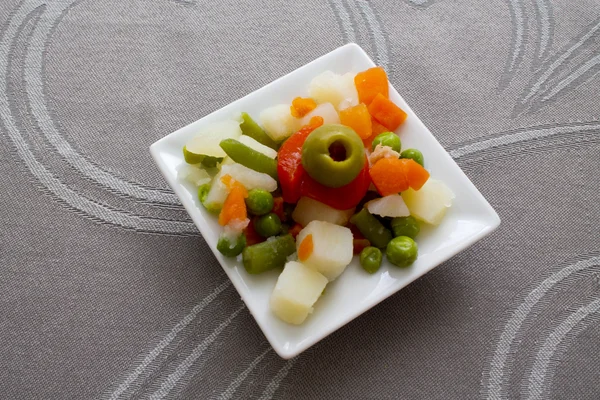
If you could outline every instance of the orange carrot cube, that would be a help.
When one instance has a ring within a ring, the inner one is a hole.
[[[312,98],[308,98],[296,97],[292,102],[290,109],[291,115],[296,118],[300,118],[303,117],[311,111],[316,108],[317,104]]]
[[[340,123],[351,128],[363,139],[370,137],[372,133],[372,121],[366,105],[361,103],[362,104],[342,110],[339,113]]]
[[[409,186],[408,178],[406,172],[404,163],[400,159],[394,158],[382,158],[371,167],[369,171],[372,181],[379,193],[383,196],[394,194],[407,190]]]
[[[308,234],[302,241],[299,246],[298,249],[298,259],[301,261],[305,261],[313,252],[314,247],[313,238],[312,234]]]
[[[368,108],[369,113],[379,122],[390,131],[394,131],[398,126],[404,122],[408,115],[399,107],[387,98],[380,94],[378,94],[371,103]]]
[[[242,184],[232,179],[230,175],[226,175],[221,178],[221,180],[230,190],[229,194],[228,194],[220,213],[218,221],[220,225],[224,226],[235,220],[240,221],[244,221],[247,217],[247,211],[244,198],[248,197],[248,192]]]
[[[372,135],[365,139],[363,139],[363,143],[366,148],[371,149],[373,140],[374,140],[376,136],[384,132],[388,132],[389,130],[374,119],[372,117]]]
[[[369,105],[376,95],[380,94],[386,98],[389,96],[389,86],[387,74],[382,67],[373,67],[357,74],[354,79],[359,98],[359,102]]]
[[[411,188],[415,190],[419,190],[426,182],[430,176],[429,172],[422,166],[412,159],[400,159],[404,163],[408,181]]]

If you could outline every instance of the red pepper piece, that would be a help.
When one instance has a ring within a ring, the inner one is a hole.
[[[264,238],[257,233],[254,227],[254,223],[257,218],[258,217],[254,217],[250,222],[246,228],[244,229],[244,233],[246,237],[246,242],[247,246],[249,246],[255,244],[260,243],[266,240],[266,238]]]
[[[356,178],[348,184],[337,188],[333,188],[322,185],[307,174],[303,176],[300,194],[326,204],[338,210],[344,210],[352,208],[356,206],[366,194],[370,185],[371,181],[369,174],[369,169],[368,162],[365,161],[365,165]]]
[[[300,189],[303,176],[306,175],[302,165],[302,147],[309,134],[315,129],[323,124],[323,118],[320,117],[311,119],[310,124],[303,127],[287,139],[282,145],[278,152],[278,176],[283,197],[284,202],[295,204],[301,196]]]

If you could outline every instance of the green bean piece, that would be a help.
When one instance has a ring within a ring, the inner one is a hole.
[[[220,206],[211,205],[207,205],[206,203],[206,199],[209,192],[211,188],[211,183],[207,183],[202,185],[198,188],[198,197],[201,203],[207,211],[208,211],[213,214],[219,214],[221,210]]]
[[[220,142],[220,146],[232,160],[258,172],[265,173],[277,180],[278,179],[277,166],[277,161],[253,149],[234,139],[225,139]]]
[[[245,269],[250,274],[259,274],[266,271],[277,268],[282,268],[285,264],[288,257],[296,251],[295,241],[291,235],[287,234],[270,239],[264,242],[245,247],[242,253],[242,258]]]
[[[375,247],[381,248],[385,248],[390,240],[392,240],[392,232],[384,226],[377,218],[370,214],[366,208],[364,208],[359,212],[351,217],[350,222],[356,226],[365,238],[369,240]]]
[[[420,151],[416,149],[411,148],[403,151],[402,152],[400,156],[402,158],[412,159],[422,166],[424,166],[424,159],[423,155]]]
[[[273,149],[277,150],[278,146],[265,132],[246,112],[242,112],[241,116],[243,121],[240,125],[243,134],[251,137],[256,140],[260,143]]]
[[[219,163],[224,159],[220,157],[205,156],[202,160],[201,162],[204,167],[208,168],[212,168],[216,167],[218,163]]]
[[[261,189],[253,189],[249,191],[248,196],[245,200],[245,202],[249,212],[254,215],[260,216],[269,213],[273,209],[274,201],[272,194],[265,190]]]
[[[386,252],[387,259],[393,264],[399,267],[408,267],[417,259],[418,253],[418,247],[415,241],[409,237],[405,236],[400,236],[391,240],[387,245]]]
[[[372,143],[372,150],[375,150],[376,146],[379,144],[390,147],[395,151],[399,153],[401,149],[401,141],[399,137],[395,133],[391,132],[383,132],[375,137]]]
[[[363,249],[360,254],[360,263],[364,270],[369,273],[372,274],[378,271],[381,265],[382,261],[382,254],[381,250],[372,246],[370,246]]]
[[[417,236],[420,231],[420,226],[418,222],[415,218],[411,216],[405,217],[397,217],[391,220],[391,226],[394,236],[394,237],[403,236],[407,236],[413,239]]]
[[[276,235],[280,233],[282,228],[282,224],[280,219],[277,215],[273,213],[269,213],[258,218],[254,222],[254,227],[257,233],[263,237],[267,238]]]
[[[242,233],[236,238],[235,242],[225,235],[221,235],[218,241],[217,246],[217,250],[222,254],[227,257],[235,257],[242,253],[242,252],[246,246],[246,236]]]

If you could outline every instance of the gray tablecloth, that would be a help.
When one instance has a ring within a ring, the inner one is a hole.
[[[0,7],[0,398],[375,399],[471,399],[475,398],[596,399],[600,397],[600,7],[598,0],[467,1],[435,0],[176,1],[172,0],[2,0]],[[357,42],[388,72],[395,86],[502,217],[500,229],[294,359],[283,361],[273,352],[203,240],[152,162],[147,148],[152,142],[349,41]]]

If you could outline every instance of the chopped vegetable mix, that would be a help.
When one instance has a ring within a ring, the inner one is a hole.
[[[194,185],[200,204],[210,213],[218,215],[218,224],[223,227],[216,248],[224,257],[238,257],[249,275],[283,268],[270,300],[270,308],[279,319],[292,324],[300,324],[309,316],[328,283],[341,275],[355,257],[366,273],[374,274],[383,268],[408,267],[418,259],[418,246],[415,240],[420,230],[420,223],[436,225],[441,222],[454,197],[452,191],[441,181],[432,179],[424,163],[423,148],[402,148],[403,144],[414,143],[408,131],[399,136],[396,132],[409,115],[390,99],[388,76],[382,67],[374,67],[361,72],[342,75],[327,71],[314,78],[308,88],[309,97],[295,97],[290,103],[266,105],[258,115],[260,125],[245,111],[238,117],[206,126],[182,148],[184,165],[178,174],[188,184]]]

